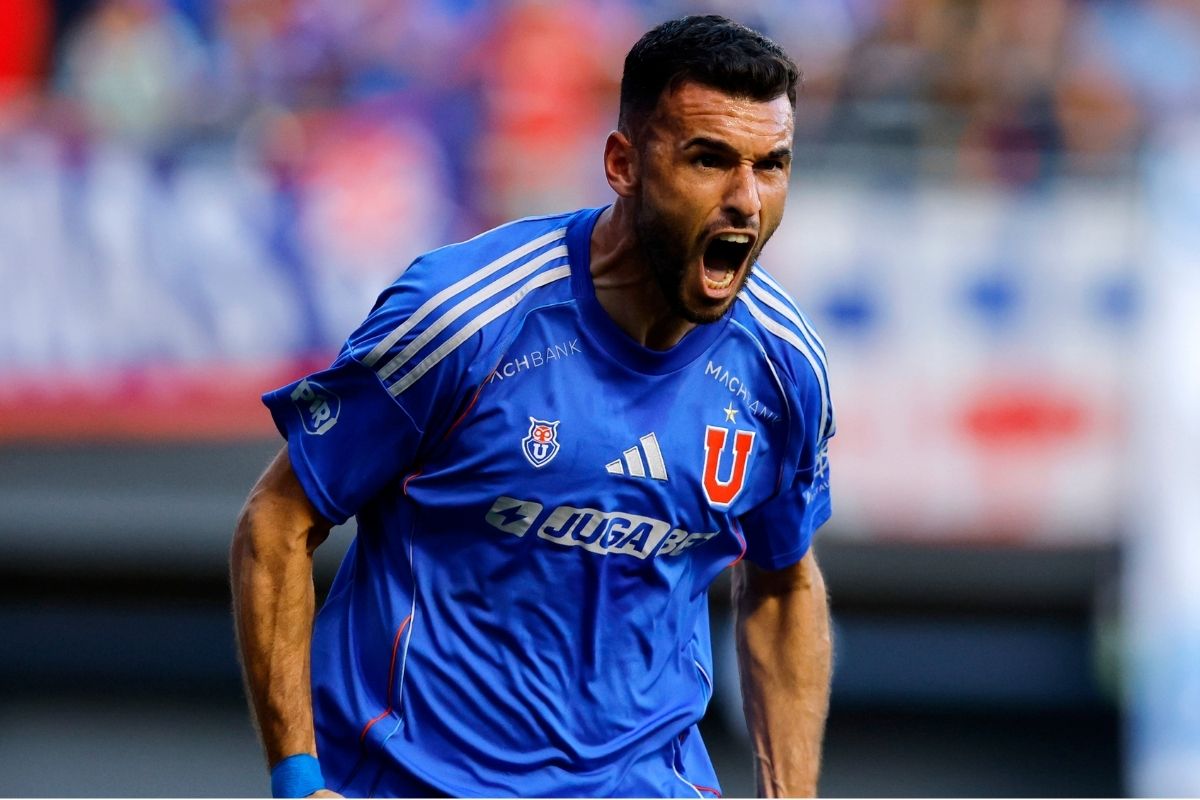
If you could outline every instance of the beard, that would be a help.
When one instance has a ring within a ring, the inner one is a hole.
[[[694,324],[709,324],[723,318],[737,293],[744,287],[751,271],[747,267],[739,277],[737,289],[728,301],[717,303],[689,303],[685,293],[685,278],[690,265],[699,263],[702,270],[703,241],[687,242],[677,227],[657,209],[646,203],[643,197],[639,197],[634,211],[634,230],[640,252],[644,255],[656,284],[673,312],[683,319]],[[746,262],[751,265],[755,262],[764,242],[758,241]]]

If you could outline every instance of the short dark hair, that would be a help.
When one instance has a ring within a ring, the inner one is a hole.
[[[688,80],[740,97],[766,102],[785,94],[794,108],[799,69],[780,46],[762,34],[719,15],[693,15],[665,22],[650,30],[632,48],[625,58],[620,95],[619,128],[631,136],[650,118],[664,90],[672,91]]]

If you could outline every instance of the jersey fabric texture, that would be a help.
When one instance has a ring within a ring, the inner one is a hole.
[[[758,265],[723,319],[694,329],[667,352],[645,349],[619,330],[597,301],[589,269],[590,235],[602,208],[569,214],[518,221],[419,258],[380,298],[330,368],[264,396],[306,493],[318,510],[335,524],[356,516],[359,529],[314,626],[312,677],[319,752],[329,787],[343,792],[404,794],[415,783],[460,796],[707,796],[719,793],[714,769],[696,730],[713,690],[706,589],[720,572],[743,557],[766,569],[799,561],[830,512],[826,442],[834,432],[823,345],[788,296]]]

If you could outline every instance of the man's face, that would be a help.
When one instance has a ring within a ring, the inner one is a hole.
[[[688,82],[661,98],[655,114],[644,127],[638,145],[642,164],[636,204],[635,225],[640,245],[665,296],[682,319],[701,324],[716,321],[726,312],[748,277],[751,266],[782,218],[790,174],[793,113],[786,94],[766,102],[728,95],[718,90]]]

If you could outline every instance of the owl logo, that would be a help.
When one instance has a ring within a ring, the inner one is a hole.
[[[530,424],[528,433],[522,441],[522,451],[525,457],[533,467],[538,468],[544,467],[556,456],[560,449],[560,445],[557,438],[557,428],[561,421],[539,420],[529,416]]]

